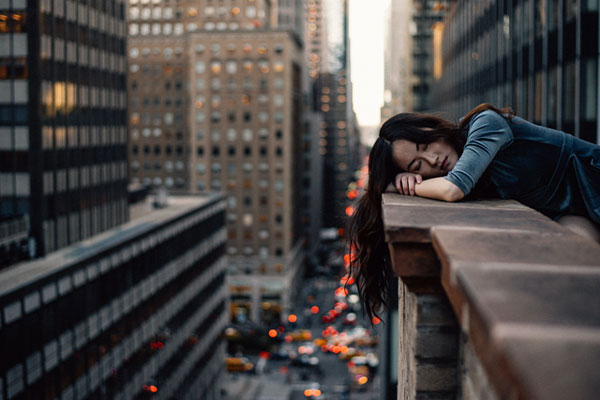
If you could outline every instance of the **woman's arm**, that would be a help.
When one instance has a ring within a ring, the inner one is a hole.
[[[385,192],[395,192],[407,195],[415,195],[428,198],[450,202],[458,201],[464,198],[465,194],[458,186],[443,178],[432,178],[424,181],[419,174],[409,173],[398,173],[395,178],[395,182],[389,184]]]
[[[442,177],[438,177],[425,180],[415,185],[415,193],[417,196],[450,202],[454,202],[463,199],[465,195],[463,191],[456,185]]]

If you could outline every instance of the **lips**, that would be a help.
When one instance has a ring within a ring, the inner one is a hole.
[[[446,170],[448,165],[448,158],[447,155],[441,165],[441,169],[444,170]]]

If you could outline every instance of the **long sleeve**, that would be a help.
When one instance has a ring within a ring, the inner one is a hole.
[[[512,142],[514,138],[512,131],[506,119],[492,110],[486,110],[474,116],[469,125],[469,129],[465,146],[462,154],[454,167],[445,178],[460,188],[466,196],[469,194],[501,148]]]

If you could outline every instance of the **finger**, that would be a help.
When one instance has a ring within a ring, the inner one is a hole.
[[[397,188],[398,193],[402,193],[401,184],[401,176],[399,173],[396,177],[395,182],[396,190]]]
[[[409,191],[411,196],[414,196],[415,194],[415,186],[416,178],[415,180],[412,176],[411,178],[408,182],[409,186]]]
[[[402,183],[403,193],[406,195],[410,194],[409,193],[409,184],[408,182],[409,180],[407,176],[403,176],[402,179]]]
[[[417,183],[418,184],[422,183],[423,179],[421,175],[418,174],[416,175]]]

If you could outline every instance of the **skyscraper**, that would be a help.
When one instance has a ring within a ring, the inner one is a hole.
[[[166,187],[171,190],[220,191],[226,193],[228,208],[228,252],[233,315],[265,321],[280,320],[289,306],[292,288],[303,261],[301,215],[302,74],[301,39],[295,30],[276,26],[275,6],[269,1],[238,0],[225,4],[212,2],[184,1],[174,4],[157,1],[152,3],[132,0],[129,10],[129,86],[131,143],[130,148],[132,181]]]
[[[38,1],[0,0],[0,161],[0,222],[26,216],[29,224],[30,254],[40,256],[128,221],[127,194],[127,156],[125,66],[125,16],[123,0],[102,1],[42,0]]]
[[[348,184],[352,181],[359,162],[359,150],[360,142],[358,125],[352,106],[352,87],[349,78],[348,14],[348,5],[346,0],[334,0],[326,2],[318,0],[307,0],[305,11],[306,26],[305,33],[305,41],[307,45],[307,57],[309,76],[313,81],[314,110],[323,114],[319,132],[320,138],[319,143],[320,153],[323,157],[323,227],[340,227],[344,225],[345,209],[349,202],[347,196]]]

